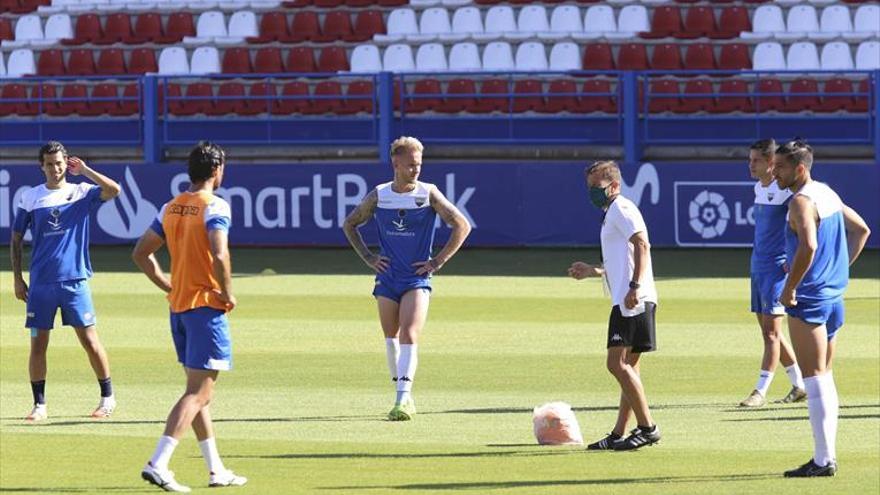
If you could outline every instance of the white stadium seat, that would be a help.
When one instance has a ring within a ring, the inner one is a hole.
[[[212,74],[221,72],[220,59],[218,49],[212,46],[202,46],[194,49],[190,63],[190,73],[196,75]]]
[[[189,45],[205,44],[214,42],[215,38],[223,38],[227,37],[227,30],[224,16],[222,12],[218,11],[206,11],[199,15],[196,25],[196,37],[185,36],[182,44]]]
[[[859,45],[856,52],[856,69],[861,70],[880,70],[880,41],[867,41],[860,44]]]
[[[786,63],[781,43],[775,42],[762,42],[755,46],[752,58],[754,70],[786,70]]]
[[[415,64],[411,46],[407,44],[392,44],[386,48],[383,57],[383,70],[394,72],[411,72],[415,70]]]
[[[511,71],[515,70],[515,65],[511,46],[508,42],[489,42],[484,49],[482,59],[482,66],[484,71]]]
[[[551,50],[550,54],[549,69],[553,71],[559,71],[580,70],[582,66],[580,55],[580,50],[576,44],[572,42],[562,42],[554,45]]]
[[[519,45],[516,52],[515,65],[517,71],[544,71],[548,70],[548,62],[545,48],[543,43],[539,42],[527,42]]]
[[[374,35],[374,41],[381,43],[389,43],[401,41],[408,35],[419,35],[415,12],[415,10],[407,8],[395,9],[389,14],[386,25],[387,34],[378,34]]]
[[[880,37],[880,5],[861,5],[855,11],[853,24],[854,30],[843,37],[849,41],[861,41],[873,37]]]
[[[786,66],[788,70],[817,70],[821,68],[817,49],[815,44],[811,42],[796,42],[791,45],[788,50],[786,60]]]
[[[476,44],[471,42],[459,43],[452,46],[449,55],[449,71],[477,71],[482,70],[482,66],[479,55],[479,52]]]
[[[820,30],[824,33],[844,33],[853,31],[853,25],[850,16],[850,9],[844,5],[833,5],[823,9],[820,22]]]
[[[433,7],[422,12],[419,25],[419,32],[423,35],[427,34],[436,35],[451,33],[452,29],[448,12],[445,8],[439,7]]]
[[[55,44],[62,39],[70,39],[74,37],[72,22],[70,17],[67,13],[52,14],[46,22],[44,38],[51,44]]]
[[[785,33],[775,33],[775,38],[782,40],[792,40],[801,39],[807,37],[808,33],[819,33],[819,24],[816,9],[811,5],[798,5],[789,9],[786,24],[787,28]]]
[[[4,56],[2,51],[0,51],[0,78],[2,78],[6,77],[6,69],[4,60]]]
[[[456,10],[452,19],[452,32],[459,34],[466,34],[483,33],[484,31],[480,10],[474,7],[463,7]]]
[[[355,47],[352,52],[350,63],[350,72],[365,73],[382,72],[382,67],[379,49],[374,45],[362,44]]]
[[[854,66],[849,44],[845,42],[838,41],[825,44],[822,49],[820,60],[822,70],[852,70]]]
[[[571,5],[562,5],[554,8],[551,14],[550,25],[550,31],[558,33],[569,33],[582,32],[584,28],[582,22],[579,9],[575,6]]]
[[[472,35],[474,39],[483,40],[499,39],[504,33],[516,33],[517,29],[513,8],[505,5],[501,6],[497,5],[490,8],[486,15],[484,23],[484,33]]]
[[[765,39],[772,38],[775,33],[785,33],[785,24],[782,11],[780,7],[776,5],[761,5],[754,11],[752,19],[752,31],[748,32],[743,32],[739,35],[745,39]]]
[[[16,23],[14,33],[15,36],[14,41],[6,40],[3,42],[3,46],[16,47],[21,47],[26,46],[33,41],[39,41],[44,39],[42,25],[40,17],[35,14],[20,16]]]
[[[615,18],[613,9],[607,5],[591,5],[586,11],[584,18],[584,31],[593,32],[617,32],[617,24]]]
[[[416,56],[416,70],[420,72],[442,72],[447,70],[448,66],[443,45],[439,43],[428,43],[419,46]]]
[[[160,53],[158,63],[158,71],[160,75],[189,74],[189,62],[187,58],[187,54],[184,48],[177,46],[163,48]]]
[[[16,78],[28,75],[32,75],[36,73],[36,67],[33,53],[30,49],[20,48],[11,52],[7,65],[7,76],[11,78]]]
[[[521,34],[532,35],[541,32],[546,32],[550,30],[546,8],[541,5],[530,5],[522,8],[519,12],[517,20],[517,32]]]
[[[215,42],[225,44],[230,44],[243,43],[247,37],[259,37],[259,31],[256,14],[250,11],[238,11],[230,16],[226,37],[219,37],[215,38]]]
[[[650,31],[650,23],[647,10],[643,5],[628,5],[620,10],[617,23],[617,31],[620,33],[633,33],[646,32]]]

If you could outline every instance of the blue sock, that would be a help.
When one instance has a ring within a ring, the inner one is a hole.
[[[111,378],[109,377],[105,379],[98,379],[99,384],[101,392],[101,397],[109,397],[113,395]]]
[[[31,382],[32,392],[33,396],[34,404],[45,404],[45,379],[40,381],[35,381]]]

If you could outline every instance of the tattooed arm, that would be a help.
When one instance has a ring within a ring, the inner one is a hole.
[[[417,268],[416,274],[421,275],[436,272],[459,250],[471,230],[471,226],[465,217],[435,186],[430,193],[430,204],[444,222],[452,227],[452,231],[448,240],[440,252],[430,260],[413,263]]]
[[[368,266],[378,273],[385,271],[389,266],[390,261],[388,258],[372,253],[364,241],[359,231],[359,227],[368,222],[377,207],[378,199],[378,194],[375,188],[366,195],[362,201],[348,216],[345,220],[343,226],[343,230],[347,239],[358,255]]]

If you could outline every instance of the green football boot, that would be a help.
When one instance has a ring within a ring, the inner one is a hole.
[[[395,405],[388,414],[388,419],[391,421],[409,421],[415,416],[416,412],[415,404],[413,399],[409,398],[401,403]]]

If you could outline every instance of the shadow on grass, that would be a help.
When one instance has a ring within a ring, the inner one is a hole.
[[[749,418],[723,419],[724,422],[749,422],[772,421],[809,421],[809,416],[788,416],[786,417],[771,417]],[[849,419],[880,419],[880,414],[842,414],[838,416],[840,420]]]
[[[607,485],[652,484],[661,483],[692,483],[757,481],[781,478],[781,473],[760,473],[752,474],[673,476],[634,478],[596,479],[572,480],[534,480],[512,481],[456,483],[433,483],[375,486],[343,486],[321,487],[325,490],[487,490],[521,488],[534,488],[576,486]]]
[[[794,404],[769,404],[763,407],[735,407],[722,410],[722,412],[733,413],[758,413],[772,411],[790,411],[801,408],[806,408],[806,401]],[[839,406],[841,410],[850,409],[873,408],[880,408],[880,403],[875,404],[852,404]]]
[[[90,487],[86,488],[64,487],[0,487],[0,493],[6,492],[13,493],[85,493],[108,492],[133,492],[156,493],[156,488],[110,486],[112,487]]]
[[[523,457],[561,455],[581,455],[585,452],[581,446],[573,446],[550,450],[531,450],[525,451],[519,450],[501,451],[463,452],[417,453],[385,453],[359,452],[337,453],[298,453],[254,455],[224,455],[224,458],[232,458],[278,460],[338,459],[400,459],[465,458],[504,457]],[[545,446],[539,446],[545,449],[549,449]]]
[[[527,407],[500,407],[496,408],[488,408],[458,409],[433,412],[423,412],[422,415],[439,414],[531,414],[534,409]],[[729,405],[725,403],[695,403],[693,404],[651,404],[650,409],[655,410],[686,409],[712,409]],[[572,407],[572,411],[579,412],[618,411],[618,405],[610,405],[608,406],[594,406],[588,407],[584,406],[576,407]]]

